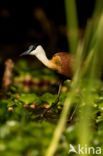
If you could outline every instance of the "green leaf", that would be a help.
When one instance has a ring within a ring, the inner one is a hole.
[[[48,104],[52,105],[52,103],[54,103],[57,97],[57,96],[50,93],[46,93],[42,95],[41,99],[43,102],[47,102]]]
[[[36,103],[36,102],[40,101],[37,95],[33,93],[23,93],[22,95],[21,93],[20,99],[21,101],[27,104],[34,102]]]

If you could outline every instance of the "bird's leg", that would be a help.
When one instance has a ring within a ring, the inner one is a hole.
[[[61,90],[62,86],[62,82],[60,80],[59,85],[59,87],[56,100],[52,105],[51,108],[56,107],[59,101],[60,97]]]
[[[59,85],[59,87],[56,100],[55,101],[50,107],[43,112],[42,116],[45,116],[46,113],[53,108],[57,107],[57,105],[59,101],[61,90],[62,86],[62,82],[60,80]]]
[[[49,108],[45,109],[43,113],[42,114],[37,116],[35,119],[40,119],[41,117],[45,117],[45,114],[50,110],[53,108],[57,107],[57,105],[59,101],[61,91],[62,85],[62,81],[59,82],[59,87],[56,100],[55,101]]]

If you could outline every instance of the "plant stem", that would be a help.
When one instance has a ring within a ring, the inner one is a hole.
[[[65,9],[66,13],[67,27],[67,32],[68,42],[70,46],[70,49],[71,53],[75,53],[78,43],[78,23],[77,16],[76,7],[75,0],[65,0]]]
[[[66,120],[71,106],[72,102],[74,98],[74,96],[73,92],[72,92],[69,99],[67,98],[65,101],[63,109],[61,115],[60,119],[56,128],[51,142],[49,148],[48,148],[45,156],[53,156],[57,148],[59,141],[61,137],[62,133],[64,130],[66,124]]]

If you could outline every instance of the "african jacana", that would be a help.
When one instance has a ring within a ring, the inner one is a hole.
[[[46,55],[45,51],[41,45],[38,45],[36,48],[34,45],[30,45],[28,50],[20,55],[20,56],[27,55],[33,55],[37,57],[38,59],[39,60],[47,67],[51,69],[56,71],[58,73],[64,76],[64,78],[71,78],[73,74],[72,66],[73,62],[73,57],[69,54],[66,52],[59,52],[53,55],[52,59],[49,60]]]
[[[39,60],[47,67],[51,69],[56,71],[60,76],[60,80],[61,84],[60,82],[61,85],[59,85],[58,98],[56,103],[58,102],[61,88],[61,86],[65,79],[69,79],[67,78],[71,79],[73,75],[73,71],[72,67],[73,61],[74,60],[72,56],[68,53],[64,52],[59,52],[53,55],[52,59],[49,60],[46,55],[45,51],[41,45],[38,45],[36,48],[34,45],[30,45],[32,46],[29,46],[28,50],[20,55],[20,56],[27,55],[33,55],[37,57],[38,59]]]

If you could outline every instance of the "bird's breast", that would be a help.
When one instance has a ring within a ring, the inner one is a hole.
[[[58,57],[58,73],[59,73],[69,78],[72,78],[73,74],[73,56],[72,55],[65,52],[60,52],[54,55],[56,56],[54,57]]]

